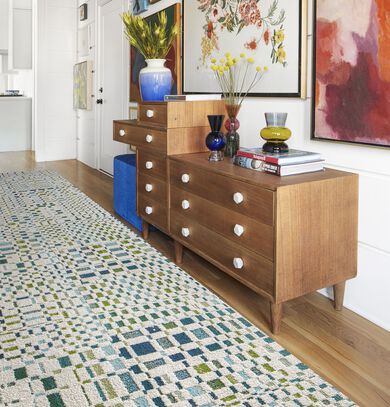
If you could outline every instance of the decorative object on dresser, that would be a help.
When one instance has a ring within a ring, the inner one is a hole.
[[[265,113],[265,117],[267,126],[260,131],[260,135],[266,142],[262,147],[264,152],[276,153],[287,152],[288,150],[288,146],[285,142],[291,137],[291,130],[285,127],[286,122],[288,113],[275,112],[269,113]]]
[[[122,19],[125,26],[125,32],[130,44],[137,49],[144,56],[147,66],[141,69],[139,75],[140,88],[142,100],[147,101],[163,101],[165,95],[171,93],[172,81],[172,74],[169,68],[164,68],[165,59],[178,33],[179,29],[178,25],[168,26],[168,18],[165,11],[161,11],[157,16],[157,21],[153,22],[147,22],[144,18],[127,13],[122,13]]]
[[[179,32],[172,44],[165,58],[166,60],[166,67],[169,68],[172,74],[171,90],[167,93],[176,94],[181,94],[181,63],[180,32]],[[130,46],[130,101],[139,103],[142,99],[140,93],[139,75],[142,68],[146,66],[145,58],[138,49],[133,46]],[[165,9],[164,10],[167,16],[167,28],[171,28],[174,26],[181,27],[181,4],[175,4]],[[143,18],[149,24],[154,24],[158,22],[158,13],[156,13]]]
[[[212,58],[219,59],[224,57],[221,50],[230,49],[232,53],[238,54],[244,50],[249,56],[261,61],[266,65],[272,66],[272,70],[262,83],[257,85],[251,90],[250,95],[257,96],[274,96],[306,97],[307,6],[307,0],[274,0],[266,2],[258,0],[238,0],[234,2],[201,1],[183,0],[183,51],[183,87],[184,93],[199,93],[215,92],[219,90],[207,71]]]
[[[114,121],[114,140],[135,146],[137,150],[137,212],[143,220],[143,235],[147,239],[149,231],[148,224],[152,224],[169,234],[169,189],[167,167],[167,156],[174,154],[180,154],[207,151],[205,143],[205,136],[209,131],[208,114],[218,115],[224,113],[224,104],[220,99],[211,101],[180,101],[168,102],[140,103],[138,107],[138,120],[123,120]]]
[[[170,210],[170,234],[175,239],[176,259],[179,264],[183,258],[182,246],[189,248],[270,301],[272,332],[278,333],[281,320],[283,302],[328,286],[334,286],[336,310],[342,308],[345,281],[356,276],[357,258],[358,175],[329,169],[316,173],[283,178],[238,167],[226,160],[209,165],[206,153],[169,156]]]
[[[225,127],[227,128],[226,141],[226,145],[224,153],[226,157],[233,157],[239,148],[239,135],[237,131],[239,127],[239,123],[237,117],[244,99],[247,94],[258,84],[267,68],[262,69],[260,66],[254,67],[254,59],[250,57],[246,58],[244,53],[240,53],[240,57],[234,57],[228,51],[225,55],[226,59],[222,58],[219,64],[215,58],[210,61],[212,62],[211,69],[215,72],[215,77],[223,94],[228,118]],[[250,78],[251,68],[255,71],[253,77]]]
[[[209,161],[219,161],[223,160],[223,148],[225,147],[226,141],[224,134],[220,131],[223,123],[224,115],[208,115],[208,118],[210,126],[211,132],[207,135],[206,140],[206,144],[208,148],[211,152],[208,158]]]

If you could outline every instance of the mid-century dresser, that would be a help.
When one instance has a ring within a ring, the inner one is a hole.
[[[269,300],[271,315],[271,328],[274,333],[279,332],[283,302],[325,287],[334,286],[335,309],[342,309],[345,282],[356,275],[357,253],[358,175],[330,169],[321,172],[284,177],[254,171],[234,166],[229,158],[219,162],[209,162],[204,146],[204,139],[208,132],[207,114],[223,113],[223,105],[214,101],[208,106],[201,102],[172,102],[165,104],[140,104],[139,121],[114,121],[114,139],[137,146],[137,209],[144,222],[144,237],[148,238],[148,224],[153,224],[174,239],[176,262],[181,263],[185,246]]]

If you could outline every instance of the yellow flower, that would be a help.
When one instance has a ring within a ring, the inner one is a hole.
[[[250,57],[247,59],[248,63],[254,63],[254,59],[251,57]]]
[[[277,61],[282,64],[285,62],[286,57],[286,53],[283,47],[279,47],[277,51]]]
[[[245,58],[245,53],[240,53],[240,57],[243,58]]]
[[[231,59],[229,59],[226,63],[227,66],[230,67],[233,65],[233,60]]]
[[[222,64],[225,63],[225,59],[223,58],[221,58],[220,61]]]
[[[216,62],[217,62],[215,58],[212,58],[211,61],[214,65]]]
[[[275,43],[278,44],[282,42],[283,42],[285,36],[284,34],[284,30],[280,30],[276,32],[274,37],[275,39]]]
[[[213,71],[217,71],[218,69],[219,68],[215,65],[212,65],[211,68]]]
[[[264,68],[264,71],[268,71],[268,67],[266,65]]]
[[[231,56],[230,52],[226,52],[225,54],[226,58],[230,58]]]
[[[261,72],[261,67],[259,66],[257,66],[256,69],[257,72]]]
[[[233,64],[236,64],[237,63],[239,59],[235,57],[234,59],[233,57]]]

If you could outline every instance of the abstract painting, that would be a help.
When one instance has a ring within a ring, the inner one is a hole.
[[[235,56],[244,55],[248,58],[253,58],[256,64],[269,69],[262,79],[251,91],[249,95],[256,96],[301,96],[305,93],[306,59],[304,43],[301,38],[306,38],[306,18],[307,4],[306,0],[183,0],[183,93],[218,93],[220,89],[211,69],[211,59],[219,60],[224,58],[227,52]]]
[[[81,63],[75,64],[73,70],[73,105],[74,109],[79,109],[90,110],[92,107],[92,84],[93,80],[92,75],[92,61],[86,61]]]
[[[145,58],[143,56],[137,49],[131,46],[130,49],[130,102],[141,102],[141,98],[139,84],[139,76],[140,70],[146,66]],[[175,40],[166,57],[166,61],[165,66],[171,70],[173,82],[170,94],[181,94],[181,66],[180,35],[178,35]],[[168,20],[168,27],[178,24],[180,32],[181,10],[181,5],[177,3],[165,9]],[[145,17],[145,20],[152,24],[156,22],[158,13]]]
[[[390,0],[317,0],[314,7],[315,35],[314,76],[312,108],[312,138],[377,145],[390,147]]]

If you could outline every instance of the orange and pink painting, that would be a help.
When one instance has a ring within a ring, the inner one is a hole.
[[[315,51],[314,70],[312,138],[326,139],[384,146],[390,147],[390,0],[317,0],[315,6]]]

